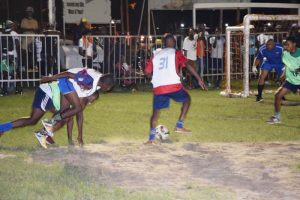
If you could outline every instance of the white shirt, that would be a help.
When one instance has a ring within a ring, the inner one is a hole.
[[[88,74],[93,78],[93,87],[89,90],[85,90],[81,89],[81,88],[77,83],[77,82],[72,79],[69,79],[70,81],[73,85],[75,89],[77,94],[78,94],[79,98],[86,97],[90,96],[91,95],[95,92],[101,88],[98,85],[98,83],[100,79],[102,76],[102,74],[97,71],[93,69],[86,69]],[[72,68],[74,69],[70,69],[67,71],[75,74],[84,69],[86,68]]]
[[[214,41],[211,37],[212,40],[210,42],[212,46],[216,39],[216,47],[214,48],[212,47],[211,59],[212,58],[217,58],[221,59],[223,58],[224,48],[225,39],[222,37],[218,38],[220,39],[215,38]]]
[[[187,59],[195,61],[197,60],[197,37],[196,39],[190,40],[189,37],[187,37],[184,39],[183,46],[183,50],[186,50],[187,52]]]
[[[267,41],[274,38],[272,35],[266,35],[262,33],[257,36],[257,41],[258,39],[259,43],[260,46],[266,43],[267,43]]]
[[[152,62],[153,60],[153,70],[152,83],[154,88],[156,88],[162,86],[166,86],[181,83],[180,78],[177,73],[176,68],[175,58],[176,54],[176,49],[172,48],[165,48],[155,53]]]
[[[10,35],[12,35],[13,47],[13,51],[9,51],[8,54],[9,55],[13,55],[16,59],[18,56],[16,46],[16,40],[18,41],[20,40],[18,36],[18,33],[14,31],[12,31],[11,30]]]
[[[82,37],[79,41],[79,47],[80,47],[84,50],[86,50],[86,56],[94,57],[93,56],[93,44],[86,39],[86,44],[84,44]]]

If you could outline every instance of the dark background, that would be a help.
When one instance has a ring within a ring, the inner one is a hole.
[[[3,23],[8,18],[15,21],[20,22],[24,15],[25,8],[29,5],[35,9],[35,18],[42,24],[46,24],[48,19],[47,0],[0,0],[0,22]],[[166,32],[173,32],[179,29],[180,23],[184,23],[186,28],[192,26],[192,11],[153,11],[155,22],[155,26],[158,27],[157,34],[160,34]],[[128,9],[129,13],[130,29],[131,34],[137,34],[143,1],[141,0],[128,0],[128,4],[136,3],[135,9]],[[212,28],[218,26],[219,20],[219,11],[206,10],[197,12],[197,23],[203,23]],[[253,9],[252,13],[277,14],[296,14],[295,11],[287,9]],[[121,0],[111,0],[112,11],[111,9],[112,19],[120,19],[121,5],[120,7]],[[229,25],[236,25],[236,10],[227,10],[223,12],[224,18],[224,23],[229,23]],[[56,0],[58,29],[62,31],[62,0]],[[141,33],[146,35],[147,31],[147,6],[148,0],[146,0],[144,16],[143,17]],[[254,2],[298,3],[298,0],[288,0],[276,1],[251,1]],[[124,16],[124,32],[126,32],[126,19]],[[241,10],[241,19],[246,13],[246,11]],[[124,0],[123,11],[125,16],[126,12],[125,5],[125,0]],[[121,25],[117,25],[118,29],[120,29]]]

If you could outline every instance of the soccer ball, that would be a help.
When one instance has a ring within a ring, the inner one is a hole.
[[[168,139],[169,137],[169,131],[166,126],[162,125],[158,125],[156,128],[156,139],[161,140],[159,141],[164,141]]]

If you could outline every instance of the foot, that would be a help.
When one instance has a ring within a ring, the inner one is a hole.
[[[174,130],[174,132],[178,133],[187,134],[191,133],[191,130],[184,128],[179,128],[177,126]]]
[[[256,95],[256,102],[258,102],[258,103],[263,101],[264,99],[260,96]]]
[[[35,131],[35,136],[40,144],[43,148],[47,149],[46,138],[44,134],[43,135],[42,131],[37,131],[36,133]]]
[[[51,120],[45,119],[43,121],[42,119],[42,123],[44,127],[47,132],[48,135],[52,137],[53,137],[54,133],[53,135],[54,126],[55,122]]]
[[[56,143],[55,142],[51,136],[47,135],[46,136],[46,143],[49,145]]]
[[[79,138],[77,140],[79,146],[82,147],[84,144],[83,140]]]
[[[272,116],[268,121],[267,119],[267,123],[270,124],[277,124],[281,123],[280,119],[274,116]]]
[[[149,140],[143,143],[146,145],[156,145],[158,143],[154,140]]]
[[[68,140],[68,145],[73,146],[74,146],[74,143],[72,139],[70,140]]]

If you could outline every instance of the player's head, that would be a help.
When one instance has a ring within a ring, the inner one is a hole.
[[[114,80],[112,75],[110,74],[106,74],[104,75],[100,78],[100,79],[98,83],[98,86],[100,86],[102,91],[108,92],[109,91],[114,87]]]
[[[285,49],[289,52],[295,52],[296,48],[297,48],[296,45],[296,41],[295,37],[289,36],[286,40],[285,45]]]
[[[97,91],[95,92],[91,95],[87,97],[87,103],[89,104],[93,102],[99,98],[99,92]]]
[[[274,39],[269,39],[266,44],[266,48],[269,50],[271,50],[275,47],[275,43]]]
[[[174,36],[175,35],[170,34],[166,34],[168,35],[165,35],[164,39],[165,45],[165,47],[170,48],[175,48],[176,44],[176,40]]]
[[[188,33],[189,37],[193,39],[196,32],[193,28],[190,28]]]

